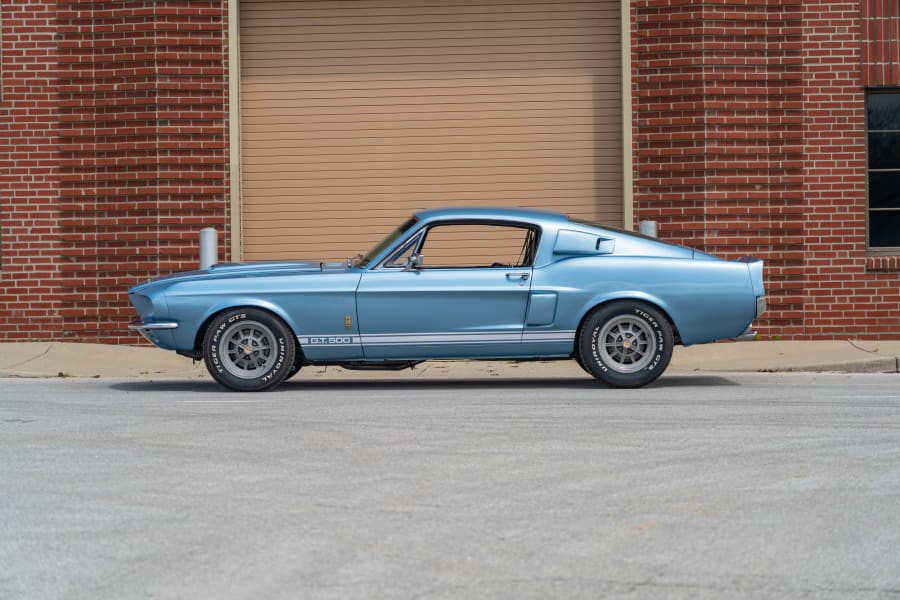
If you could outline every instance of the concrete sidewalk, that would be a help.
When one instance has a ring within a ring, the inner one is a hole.
[[[718,343],[687,347],[677,347],[668,372],[773,372],[796,371],[831,372],[900,372],[900,341],[845,341],[762,341],[738,343]],[[148,347],[56,342],[24,342],[20,343],[0,343],[0,377],[88,377],[170,379],[208,377],[204,365],[170,352]],[[548,378],[557,377],[588,377],[574,361],[515,362],[511,361],[430,361],[411,370],[397,371],[348,371],[335,367],[309,367],[302,369],[297,378],[449,378],[520,377]]]

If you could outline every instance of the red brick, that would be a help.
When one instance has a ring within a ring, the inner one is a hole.
[[[0,320],[0,339],[70,339],[134,343],[136,336],[122,331],[131,313],[124,292],[127,286],[165,271],[193,268],[197,253],[191,242],[202,223],[226,224],[228,190],[226,54],[227,20],[224,2],[181,2],[167,0],[151,3],[69,1],[4,6],[4,89],[3,105],[15,122],[0,131],[0,142],[12,167],[0,181],[5,213],[24,225],[3,236],[0,309],[14,318]],[[54,71],[50,77],[34,63],[26,69],[7,70],[8,48],[39,53]],[[47,279],[34,283],[35,256],[46,256]],[[229,231],[222,227],[220,255],[227,258]],[[16,298],[39,296],[42,302],[23,303]],[[172,194],[183,193],[190,202],[173,201]],[[20,126],[25,119],[43,126]]]
[[[885,2],[738,0],[632,0],[633,216],[658,220],[661,237],[732,258],[751,253],[766,259],[771,310],[761,324],[764,336],[825,338],[844,337],[900,337],[900,324],[890,318],[900,308],[897,290],[900,261],[897,256],[866,256],[864,87],[900,86],[900,14],[881,15]],[[219,226],[222,257],[229,247],[226,3],[219,1],[45,1],[3,4],[4,120],[0,130],[0,191],[4,222],[0,274],[0,339],[69,339],[134,343],[139,338],[121,330],[131,315],[123,291],[128,285],[165,271],[194,267],[197,252],[192,240],[201,225]]]
[[[893,71],[862,68],[867,62],[888,60],[877,53],[890,46],[860,43],[871,29],[860,17],[860,2],[777,2],[773,0],[720,0],[714,4],[639,0],[632,3],[632,52],[635,221],[651,217],[659,222],[661,236],[723,254],[754,253],[768,260],[767,277],[771,308],[761,326],[764,335],[791,337],[899,336],[900,327],[884,324],[885,303],[872,298],[896,296],[898,257],[866,257],[865,117],[863,83],[900,86],[900,81],[875,79]],[[685,123],[680,108],[689,105],[693,162],[679,164],[669,158],[685,152],[678,141],[688,133],[675,127]],[[660,66],[676,52],[684,70],[661,75]],[[691,207],[682,206],[687,178],[691,180]],[[697,77],[702,90],[682,75]],[[840,295],[840,311],[835,311],[834,298]],[[694,36],[689,46],[681,38]],[[895,34],[892,47],[900,47]]]

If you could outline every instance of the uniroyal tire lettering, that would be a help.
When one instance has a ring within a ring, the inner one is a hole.
[[[598,346],[598,341],[600,329],[600,326],[596,326],[593,330],[591,337],[592,342],[591,347],[592,355],[597,365],[602,371],[606,372],[610,369],[606,366],[600,358]]]

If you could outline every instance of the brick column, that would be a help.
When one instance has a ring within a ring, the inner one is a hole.
[[[152,276],[195,267],[198,259],[197,235],[202,226],[215,226],[222,232],[220,256],[228,256],[227,111],[226,2],[164,1],[149,2],[73,1],[59,3],[60,89],[61,239],[64,245],[61,283],[63,330],[67,338],[91,341],[138,341],[124,329],[132,313],[125,293],[128,286]]]
[[[58,190],[59,184],[58,91],[56,81],[58,65],[55,7],[50,3],[4,2],[2,20],[2,63],[0,87],[0,340],[25,339],[40,341],[58,338],[61,329],[60,310],[60,259]]]
[[[638,0],[633,3],[633,65],[635,218],[659,220],[661,237],[729,258],[751,255],[766,259],[770,311],[760,324],[764,335],[801,335],[804,316],[804,239],[802,110],[801,1],[733,0],[698,4],[651,0]]]

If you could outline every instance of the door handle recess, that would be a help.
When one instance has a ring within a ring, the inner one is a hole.
[[[531,273],[525,272],[519,273],[507,273],[506,276],[507,279],[510,280],[518,279],[524,282],[529,279]]]

